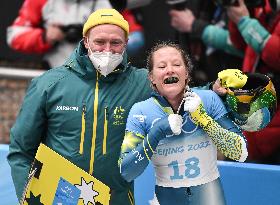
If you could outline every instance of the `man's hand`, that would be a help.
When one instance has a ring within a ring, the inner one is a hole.
[[[192,113],[196,111],[201,103],[201,100],[199,96],[194,92],[187,91],[185,94],[185,97],[184,110],[189,112]]]
[[[49,24],[46,29],[46,35],[45,33],[46,42],[52,45],[56,43],[57,42],[62,41],[65,37],[65,36],[59,25],[55,24]]]
[[[241,19],[241,18],[245,16],[249,16],[249,12],[244,2],[244,0],[238,0],[238,5],[230,6],[227,8],[227,14],[230,19],[236,24],[238,24],[238,23]]]
[[[175,135],[179,135],[181,132],[182,125],[183,121],[182,116],[178,114],[170,114],[168,117],[168,121],[171,129],[172,131]]]
[[[171,17],[171,26],[175,28],[177,30],[181,32],[192,32],[192,25],[195,19],[195,17],[190,9],[186,9],[181,11],[177,10],[171,10],[169,13]]]

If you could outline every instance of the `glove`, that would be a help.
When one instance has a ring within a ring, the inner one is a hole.
[[[181,132],[182,125],[183,123],[183,119],[181,115],[175,114],[170,114],[168,117],[168,121],[171,129],[172,131],[175,135],[179,135]]]
[[[228,88],[230,87],[238,89],[239,88],[241,88],[246,84],[247,80],[248,77],[241,71],[237,69],[225,69],[227,70],[220,71],[218,74],[218,78],[220,81],[222,86]]]
[[[207,125],[210,119],[205,110],[202,102],[201,99],[195,92],[188,91],[185,93],[185,97],[184,110],[190,113],[191,117],[197,125],[199,125],[203,127]]]
[[[184,110],[188,112],[192,113],[197,110],[200,104],[201,104],[201,100],[199,96],[194,92],[190,91],[187,91],[184,95],[185,101],[184,106]]]

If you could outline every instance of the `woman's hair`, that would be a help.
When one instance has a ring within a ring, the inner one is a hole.
[[[146,66],[150,74],[152,72],[153,68],[153,55],[154,53],[162,48],[171,47],[177,50],[181,55],[188,73],[190,77],[190,74],[193,68],[193,65],[189,56],[178,44],[168,41],[158,42],[155,46],[154,45],[151,49],[148,55],[147,60],[147,64]]]

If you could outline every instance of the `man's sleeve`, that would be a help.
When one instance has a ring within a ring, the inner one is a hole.
[[[44,132],[46,128],[46,117],[44,107],[45,93],[39,89],[36,84],[36,80],[33,80],[30,85],[28,89],[21,108],[15,123],[11,130],[10,135],[10,142],[9,153],[7,157],[9,163],[11,167],[11,172],[17,195],[18,199],[21,198],[28,175],[29,170],[32,162],[34,158]]]
[[[210,46],[216,49],[223,50],[223,51],[233,55],[241,57],[243,56],[243,52],[242,51],[237,49],[239,47],[235,47],[232,43],[230,38],[229,31],[216,25],[207,25],[203,31],[202,38],[202,39],[205,45]]]
[[[270,36],[268,39],[261,52],[261,58],[264,62],[266,64],[274,70],[272,71],[280,72],[279,63],[280,65],[280,57],[279,52],[274,52],[280,50],[280,20],[278,20],[275,30]],[[278,19],[280,19],[279,17]]]
[[[229,31],[230,39],[233,45],[233,46],[239,50],[240,50],[244,51],[247,45],[240,32],[238,29],[237,25],[234,22],[230,21],[229,20],[228,27]]]

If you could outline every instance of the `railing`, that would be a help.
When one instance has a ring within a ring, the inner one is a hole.
[[[22,79],[31,79],[40,75],[44,73],[46,71],[44,70],[35,70],[24,68],[18,68],[4,67],[0,67],[0,78],[5,78]]]

